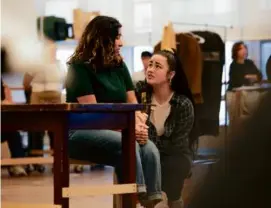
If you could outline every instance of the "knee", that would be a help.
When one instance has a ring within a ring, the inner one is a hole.
[[[145,145],[141,147],[141,150],[142,152],[146,157],[153,158],[156,160],[160,161],[160,154],[158,149],[155,144],[151,141],[149,140]]]

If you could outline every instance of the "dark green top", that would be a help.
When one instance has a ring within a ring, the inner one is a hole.
[[[92,94],[96,96],[97,103],[125,103],[127,100],[126,95],[127,91],[135,90],[128,70],[124,63],[117,67],[104,70],[97,70],[97,72],[87,63],[76,63],[71,64],[68,70],[66,85],[66,102],[78,102],[77,99],[79,97]]]

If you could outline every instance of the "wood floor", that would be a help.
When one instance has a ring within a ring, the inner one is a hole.
[[[46,174],[37,174],[21,178],[11,178],[7,173],[6,169],[2,169],[1,184],[1,202],[36,203],[53,204],[53,179],[50,167],[48,170]],[[103,170],[98,170],[90,171],[87,166],[83,174],[70,174],[70,185],[81,185],[88,186],[100,184],[113,184],[113,168],[107,167]],[[99,196],[77,197],[70,198],[70,208],[75,208],[113,208],[113,197],[109,195],[107,196]],[[186,181],[183,194],[184,199],[190,198],[194,189],[204,181],[204,177],[208,171],[208,167],[199,165],[192,169],[193,174],[190,180]],[[223,138],[215,138],[203,137],[200,141],[199,147],[204,148],[212,148],[216,149],[222,146],[223,142]],[[5,158],[9,157],[9,152],[1,151],[1,157]],[[6,144],[2,144],[2,149],[3,150],[7,148],[3,148]]]
[[[30,176],[19,178],[10,177],[5,169],[2,169],[1,184],[1,202],[31,203],[46,204],[53,204],[53,179],[52,175],[49,170],[44,174],[33,174]],[[70,185],[78,185],[87,186],[101,184],[113,184],[113,168],[109,167],[106,167],[105,170],[98,170],[90,171],[88,167],[83,174],[70,174]],[[107,196],[98,196],[78,197],[74,197],[70,199],[70,207],[73,208],[113,208],[113,199],[111,194]],[[6,206],[1,206],[4,208]]]

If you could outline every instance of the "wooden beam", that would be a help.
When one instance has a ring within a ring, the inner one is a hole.
[[[53,154],[53,150],[50,149],[46,150],[39,150],[33,149],[35,150],[31,150],[31,154],[34,155],[39,155],[48,154],[52,155]]]
[[[18,165],[36,164],[52,164],[53,162],[53,157],[27,157],[23,158],[9,158],[0,160],[1,166]]]
[[[87,186],[81,186],[65,188],[62,189],[62,196],[66,198],[70,197],[79,196],[93,196],[100,195],[117,194],[121,194],[136,193],[137,191],[137,185],[135,184],[122,184],[118,185],[105,185]]]
[[[2,159],[0,160],[1,166],[18,165],[36,164],[52,164],[53,162],[53,157],[49,156],[51,157],[34,157],[16,158],[10,158]],[[78,160],[70,159],[70,164],[87,165],[94,165],[96,164],[88,161]]]
[[[4,208],[38,208],[36,207],[41,208],[61,208],[61,205],[44,204],[31,204],[15,203],[5,203],[5,202],[1,204],[1,207]]]

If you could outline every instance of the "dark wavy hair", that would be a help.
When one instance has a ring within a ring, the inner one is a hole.
[[[172,78],[171,83],[171,89],[178,94],[183,95],[184,95],[190,99],[193,104],[194,104],[194,102],[191,90],[190,89],[187,78],[184,72],[182,64],[178,56],[177,55],[175,50],[170,51],[168,50],[162,50],[155,52],[154,55],[157,54],[161,55],[167,59],[167,62],[169,67],[169,71],[173,71],[175,72],[175,76]]]
[[[244,46],[246,49],[247,47],[243,41],[240,41],[235,43],[234,44],[232,48],[232,58],[233,60],[237,60],[238,56],[238,53],[242,46]]]
[[[122,26],[118,20],[114,18],[106,16],[96,16],[93,20],[89,22],[84,31],[77,47],[73,55],[69,58],[68,65],[77,62],[85,62],[89,63],[93,66],[95,70],[102,68],[113,67],[122,63],[122,59],[120,55],[116,55],[114,49],[115,45],[115,41],[119,34],[119,30]]]
[[[171,81],[171,89],[177,94],[186,96],[192,103],[194,108],[194,113],[195,117],[194,124],[193,128],[189,136],[189,145],[191,149],[195,147],[196,143],[198,140],[198,131],[196,119],[195,109],[195,105],[192,93],[189,86],[188,81],[181,62],[177,54],[176,50],[172,49],[172,51],[166,50],[161,50],[154,53],[154,55],[157,54],[162,56],[166,58],[169,68],[169,72],[174,70],[175,74]]]

